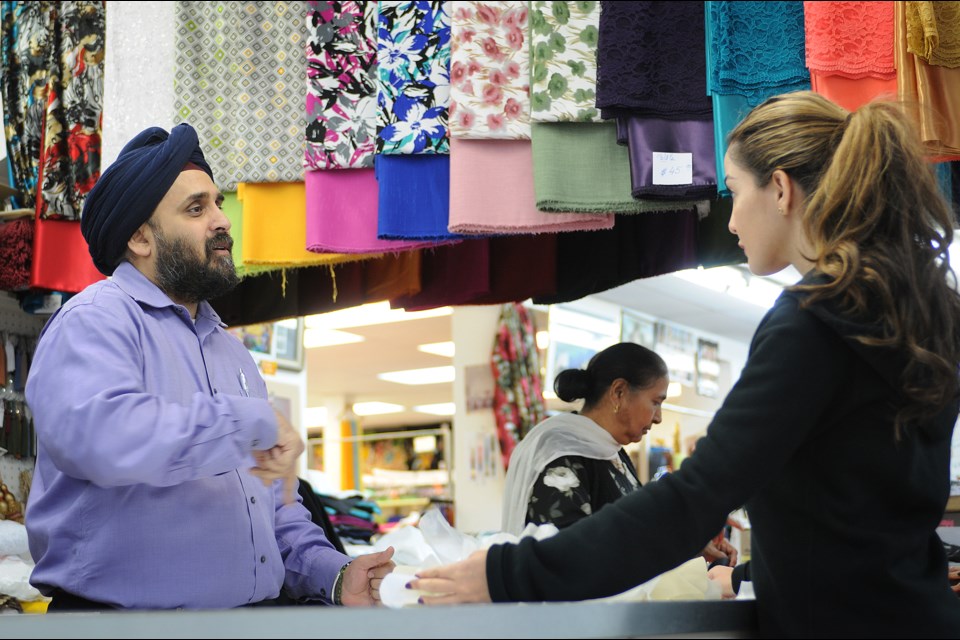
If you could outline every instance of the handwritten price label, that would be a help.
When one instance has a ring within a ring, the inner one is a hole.
[[[653,185],[682,185],[693,184],[692,174],[693,153],[680,153],[652,152],[653,166]]]

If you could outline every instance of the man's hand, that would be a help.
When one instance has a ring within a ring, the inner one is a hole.
[[[371,606],[380,604],[380,595],[379,591],[383,578],[395,568],[395,564],[391,559],[394,553],[394,547],[389,547],[382,552],[360,556],[353,560],[345,571],[342,578],[343,582],[341,597],[341,603],[345,606]]]
[[[275,414],[278,424],[278,436],[276,445],[269,450],[252,452],[257,466],[251,469],[251,474],[260,478],[266,486],[271,486],[275,480],[282,479],[284,483],[284,504],[291,504],[295,499],[299,480],[297,476],[297,460],[305,449],[304,441],[283,414],[275,410]]]
[[[731,599],[736,597],[732,587],[732,578],[733,568],[728,566],[717,566],[708,571],[708,579],[719,582],[721,589],[723,599]]]

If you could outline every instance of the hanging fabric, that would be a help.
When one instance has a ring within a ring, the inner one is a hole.
[[[290,183],[242,183],[238,185],[237,197],[243,207],[243,263],[281,267],[290,267],[335,264],[341,262],[360,260],[380,254],[319,254],[306,251],[306,209],[305,186],[303,182]]]
[[[174,64],[159,62],[176,60],[176,2],[143,2],[132,0],[111,0],[106,27],[103,112],[102,168],[106,168],[116,159],[124,145],[145,129],[156,125],[169,131],[175,113]],[[206,139],[202,142],[206,151]]]
[[[723,162],[728,134],[752,108],[774,94],[810,89],[810,75],[805,62],[803,3],[777,1],[757,2],[708,1],[705,5],[706,37],[707,89],[713,105],[715,153],[718,190],[721,195],[730,196],[726,189]]]
[[[303,5],[298,2],[243,2],[180,0],[176,3],[175,124],[187,122],[196,129],[206,158],[221,189],[233,191],[240,182],[290,182],[303,180],[304,134],[303,100],[306,95],[306,63],[303,51],[308,36]]]
[[[906,2],[907,43],[908,51],[929,64],[953,68],[960,67],[960,2],[952,1],[936,1]]]
[[[534,193],[533,156],[531,142],[523,140],[465,140],[454,137],[451,141],[450,172],[450,200],[449,231],[458,233],[471,234],[552,233],[567,231],[581,231],[613,228],[614,214],[542,212],[538,210]]]
[[[377,155],[375,170],[378,187],[378,219],[377,234],[379,238],[393,240],[425,240],[440,242],[461,238],[461,236],[448,232],[450,196],[450,154],[419,154],[415,155]]]
[[[515,303],[502,305],[491,360],[491,366],[495,384],[493,408],[504,467],[508,467],[512,451],[528,432],[546,417],[543,395],[541,370],[536,339],[536,328],[529,314],[522,304]]]
[[[376,149],[378,154],[449,154],[449,140],[447,122],[450,99],[449,75],[450,59],[450,25],[446,2],[412,2],[391,0],[379,2],[378,33],[378,117]]]
[[[243,208],[237,197],[236,192],[221,192],[224,198],[220,208],[231,222],[230,234],[233,240],[233,245],[231,251],[237,275],[242,278],[272,270],[276,270],[281,267],[267,265],[247,264],[243,261],[244,234],[243,229]]]
[[[463,240],[457,244],[422,250],[421,258],[422,262],[421,291],[411,295],[391,298],[390,303],[391,308],[402,308],[409,311],[422,310],[451,305],[468,304],[471,300],[490,293],[490,261],[489,240],[485,238]]]
[[[450,105],[450,136],[462,138],[528,140],[530,136],[530,88],[528,32],[528,2],[512,0],[457,2],[451,16]]]
[[[0,290],[7,291],[16,291],[23,290],[29,287],[34,225],[31,218],[20,218],[0,223]]]
[[[537,209],[543,211],[595,213],[640,213],[688,210],[694,206],[694,201],[655,201],[634,199],[631,194],[630,160],[626,146],[618,145],[616,127],[613,123],[533,123],[532,129],[533,175]]]
[[[929,153],[941,160],[954,160],[960,158],[960,81],[960,67],[956,68],[930,64],[908,50],[908,35],[909,31],[907,3],[897,2],[895,6],[895,55],[897,70],[898,99],[906,105],[912,118],[919,126],[921,137]]]
[[[536,122],[602,122],[600,114],[595,105],[597,78],[597,50],[600,13],[600,3],[595,1],[584,2],[562,1],[549,2],[538,0],[531,3],[530,16],[531,85],[531,121]]]
[[[848,110],[852,111],[876,98],[895,100],[897,91],[896,72],[894,61],[894,3],[890,1],[854,2],[804,2],[805,56],[811,79],[812,89]]]
[[[306,49],[307,92],[306,101],[307,121],[304,165],[308,170],[372,168],[376,135],[377,67],[377,2],[320,2],[312,0],[308,2],[307,17],[309,36]]]
[[[390,240],[378,238],[379,185],[373,168],[349,170],[305,171],[306,201],[306,247],[309,251],[319,253],[376,253],[390,251],[399,251],[435,245],[434,241],[414,240]],[[444,241],[444,233],[440,233],[436,241]],[[395,204],[401,207],[406,206],[402,200]]]

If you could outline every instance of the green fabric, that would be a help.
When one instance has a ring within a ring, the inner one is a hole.
[[[616,123],[532,123],[533,170],[537,210],[543,211],[591,213],[619,213],[623,214],[689,210],[695,207],[695,201],[663,201],[637,200],[632,197],[629,157],[627,147],[616,142]]]
[[[244,265],[242,259],[243,234],[242,211],[242,206],[237,197],[236,192],[223,192],[224,198],[221,208],[230,221],[231,225],[230,233],[234,241],[232,253],[238,276],[242,278],[251,275],[280,270],[276,267],[256,265]]]

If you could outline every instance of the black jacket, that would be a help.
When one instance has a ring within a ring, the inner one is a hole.
[[[621,499],[549,540],[491,547],[487,560],[488,587],[494,601],[576,600],[617,594],[695,556],[723,524],[728,513],[745,503],[753,526],[751,575],[757,597],[758,624],[762,636],[887,637],[960,636],[960,601],[948,588],[945,553],[935,531],[948,499],[950,440],[958,409],[956,403],[897,442],[892,419],[900,395],[895,384],[903,361],[892,352],[862,347],[850,336],[875,330],[869,324],[853,322],[819,305],[800,309],[800,293],[785,292],[762,321],[752,342],[747,365],[694,452],[676,472]]]

